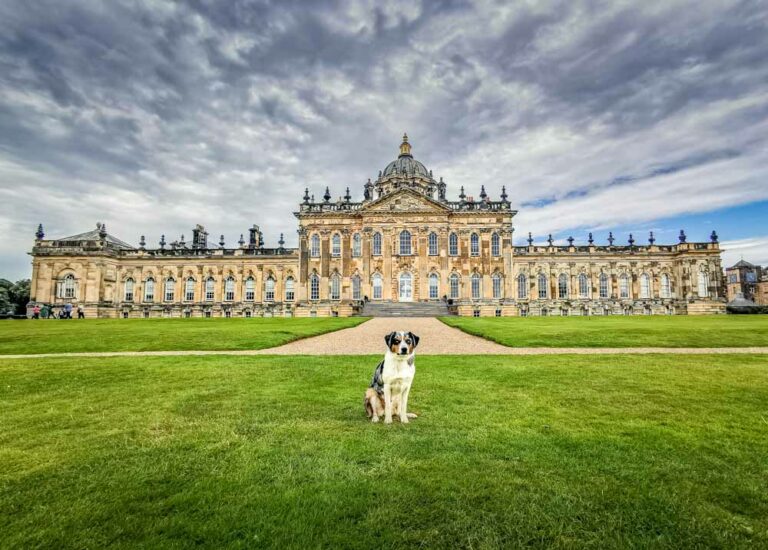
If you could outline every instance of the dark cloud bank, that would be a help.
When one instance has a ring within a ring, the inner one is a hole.
[[[200,221],[233,244],[252,222],[264,226],[269,244],[285,231],[289,245],[295,243],[295,220],[290,216],[306,185],[319,195],[327,184],[338,197],[347,185],[358,198],[364,182],[395,156],[401,133],[408,130],[417,158],[445,178],[454,197],[461,184],[476,194],[482,184],[495,196],[503,183],[520,210],[518,229],[538,233],[601,228],[768,199],[768,60],[768,4],[761,2],[415,2],[194,2],[74,0],[0,3],[0,219],[3,235],[1,271],[11,276],[26,275],[33,230],[41,220],[52,237],[84,231],[101,219],[115,235],[134,243],[142,233],[153,243],[163,233],[173,239]]]

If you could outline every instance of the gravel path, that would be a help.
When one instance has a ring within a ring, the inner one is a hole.
[[[504,346],[464,332],[446,325],[434,318],[374,318],[358,326],[300,340],[277,347],[259,350],[208,351],[204,350],[170,351],[58,353],[0,355],[0,359],[76,357],[162,356],[207,355],[353,355],[383,354],[385,350],[384,336],[394,330],[409,330],[422,338],[416,352],[421,355],[453,355],[484,354],[507,355],[628,354],[768,354],[768,347],[714,348],[666,348],[648,347],[636,348],[516,348]]]

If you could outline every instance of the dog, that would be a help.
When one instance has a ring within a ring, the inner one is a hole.
[[[387,351],[384,358],[375,369],[370,386],[366,391],[364,399],[364,405],[367,417],[373,422],[378,422],[383,414],[385,424],[392,424],[393,414],[398,416],[401,423],[408,423],[410,418],[417,418],[415,414],[407,412],[408,399],[415,372],[415,350],[420,338],[411,332],[397,331],[385,336]]]

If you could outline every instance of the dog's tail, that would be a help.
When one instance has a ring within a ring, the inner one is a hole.
[[[405,415],[409,418],[415,418],[419,417],[414,413],[410,413],[410,412]]]
[[[363,402],[366,415],[370,419],[373,415],[373,406],[371,405],[368,393],[365,394]]]

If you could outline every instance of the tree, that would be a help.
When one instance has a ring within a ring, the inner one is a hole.
[[[30,287],[31,281],[27,279],[20,280],[14,283],[5,279],[0,279],[0,313],[11,313],[19,315],[25,314],[27,305],[30,299]]]

